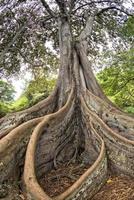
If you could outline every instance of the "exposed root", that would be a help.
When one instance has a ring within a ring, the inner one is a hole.
[[[84,99],[85,99],[86,103],[88,108],[97,114],[99,118],[101,118],[112,130],[118,134],[124,136],[122,137],[126,137],[129,140],[134,140],[134,118],[133,118],[129,116],[124,115],[124,113],[118,110],[107,103],[103,101],[103,100],[87,91],[87,92]]]
[[[110,168],[119,173],[119,172],[123,171],[122,172],[131,176],[134,176],[134,167],[133,169],[134,163],[134,141],[130,140],[129,140],[115,132],[109,127],[104,122],[103,120],[98,117],[98,115],[97,115],[86,106],[86,103],[85,103],[83,98],[81,97],[82,108],[83,110],[83,114],[86,113],[86,117],[88,121],[90,118],[90,120],[94,128],[104,140],[106,145],[108,158],[109,160],[109,164]],[[132,119],[131,119],[132,121],[134,120]]]
[[[35,177],[35,170],[34,163],[36,147],[38,141],[43,130],[47,128],[51,130],[51,124],[54,128],[55,121],[60,124],[60,122],[65,123],[64,120],[66,121],[65,119],[69,119],[67,114],[71,108],[70,106],[72,103],[73,91],[68,101],[65,106],[56,113],[46,116],[42,122],[37,126],[33,133],[31,138],[27,149],[25,166],[24,173],[24,180],[26,188],[27,194],[27,196],[34,196],[34,199],[43,198],[49,199],[48,195],[43,191],[42,190],[37,181]],[[105,164],[104,163],[104,167],[106,165],[105,160],[104,147],[104,143],[103,146],[102,150],[101,148],[101,153],[100,155],[94,164],[94,165],[93,169],[87,170],[84,175],[83,173],[83,178],[80,178],[80,179],[77,184],[74,184],[73,188],[80,186],[82,180],[86,180],[87,175],[91,173],[92,170],[96,170],[96,167],[98,167],[98,163],[102,164],[102,162],[100,163],[100,160],[103,160]],[[68,148],[69,141],[70,142],[74,140],[72,140],[76,133],[74,130],[74,135],[69,136],[65,139],[64,137],[64,142],[59,146],[54,157],[53,156],[53,160],[58,161],[56,159],[63,153],[63,155],[68,155],[62,152],[64,151],[62,150]],[[57,199],[64,199],[68,194],[68,192],[71,194],[72,189],[70,187],[69,191],[62,194],[58,197],[55,198]],[[50,172],[50,168],[46,168],[44,172],[45,173],[49,170]],[[77,153],[73,150],[73,154],[70,154],[70,160],[72,157],[71,155],[75,155],[74,152]],[[102,178],[106,177],[106,173],[102,174]],[[52,146],[54,147],[53,151],[55,151],[56,146],[54,145]],[[77,138],[74,143],[74,144],[78,147],[75,143],[77,143]],[[99,144],[101,140],[102,139],[98,139]],[[46,153],[44,158],[48,157]],[[69,124],[71,120],[68,120]],[[51,134],[47,135],[51,137]],[[49,151],[49,154],[53,153],[51,152]],[[70,152],[71,151],[69,150],[68,154]],[[50,124],[50,126],[47,125]]]
[[[47,98],[44,100],[43,100],[35,105],[25,110],[18,112],[10,114],[0,119],[0,139],[6,135],[18,126],[23,123],[32,119],[43,116],[54,111],[55,107],[56,97],[58,97],[58,87],[56,87],[52,94]]]
[[[86,171],[82,172],[80,177],[74,177],[72,168],[68,174],[60,174],[51,177],[51,181],[56,179],[60,181],[60,180],[68,178],[70,184],[62,194],[57,193],[58,196],[51,198],[57,200],[72,199],[72,195],[77,199],[83,198],[84,194],[86,200],[86,194],[90,198],[96,193],[107,178],[107,161],[103,139],[105,141],[107,152],[109,166],[115,171],[119,172],[121,171],[134,177],[133,163],[134,157],[134,141],[127,139],[115,132],[113,126],[111,129],[105,119],[106,113],[111,117],[109,118],[114,120],[115,115],[118,120],[118,124],[124,126],[126,117],[117,112],[114,112],[114,117],[112,117],[113,111],[109,110],[109,106],[93,96],[86,96],[86,102],[85,97],[81,97],[81,107],[78,108],[75,104],[74,97],[73,88],[72,91],[67,102],[60,110],[55,113],[47,115],[44,117],[33,119],[24,123],[13,130],[0,141],[0,155],[1,185],[8,181],[9,186],[12,180],[18,182],[22,177],[24,166],[24,175],[23,177],[25,188],[23,192],[27,198],[51,200],[50,196],[42,189],[40,179],[42,176],[54,169],[58,170],[63,163],[66,162],[66,168],[73,164],[80,163],[79,168],[88,165]],[[127,129],[134,127],[130,124],[134,119],[128,118]],[[92,102],[97,102],[93,106]],[[26,154],[25,164],[24,162],[25,154]],[[10,156],[8,156],[8,152],[10,152]],[[97,178],[97,184],[96,181],[96,176]],[[76,188],[78,192],[76,193]]]
[[[79,147],[75,146],[74,156],[73,154],[72,159],[71,157],[67,164],[67,166],[71,163],[76,163],[78,152],[78,148]]]
[[[71,142],[74,137],[74,134],[71,134],[73,135],[69,135],[66,139],[65,137],[63,144],[62,142],[61,145],[56,149],[54,157],[54,166],[56,170],[58,168],[57,161],[57,157],[69,142]]]
[[[20,176],[21,165],[23,168],[24,162],[26,149],[29,139],[31,133],[33,129],[42,119],[43,118],[37,118],[39,119],[34,119],[23,124],[18,127],[11,132],[0,141],[0,184],[4,183],[5,182],[13,183],[14,181],[18,181],[19,176]]]

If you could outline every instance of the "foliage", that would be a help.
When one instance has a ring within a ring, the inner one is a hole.
[[[12,85],[6,82],[7,81],[0,80],[0,117],[4,116],[4,115],[10,111],[9,106],[8,108],[9,102],[10,104],[13,100],[15,91]]]
[[[22,110],[27,108],[33,105],[38,102],[42,99],[46,98],[50,93],[54,87],[56,80],[54,79],[46,79],[45,77],[39,78],[35,80],[31,80],[23,93],[20,97],[19,99],[18,99],[8,106],[10,112],[13,112]]]
[[[10,112],[13,112],[22,110],[29,107],[29,102],[26,96],[25,95],[21,95],[21,97],[17,100],[11,104],[9,106]]]
[[[121,32],[122,36],[129,39],[129,40],[133,42],[134,40],[134,16],[130,16],[132,17],[129,17],[127,21],[123,26],[120,32]]]
[[[50,78],[52,79],[40,75],[39,70],[38,73],[38,77],[36,77],[36,79],[31,80],[26,87],[22,95],[15,101],[13,99],[14,96],[12,95],[16,92],[12,89],[14,88],[9,84],[1,80],[0,83],[1,94],[0,105],[0,117],[1,117],[10,112],[14,112],[22,110],[27,108],[33,105],[43,99],[47,97],[53,89],[55,85],[56,81],[56,79],[54,78]]]
[[[128,106],[130,107],[125,107],[124,110],[125,112],[132,113],[134,114],[134,107]]]
[[[12,85],[11,84],[6,82],[7,81],[0,80],[0,101],[3,102],[8,102],[13,100],[15,91]]]
[[[7,114],[9,111],[10,113],[10,110],[7,103],[6,105],[5,103],[0,101],[0,118]]]
[[[58,20],[59,10],[55,0],[51,0],[50,8],[52,8],[52,12],[45,7],[42,2],[47,2],[42,0],[12,1],[1,0],[0,3],[1,10],[0,23],[0,46],[1,44],[0,53],[0,76],[10,76],[13,74],[18,74],[23,66],[26,66],[28,70],[31,69],[32,71],[38,67],[42,67],[45,69],[52,68],[57,65],[57,61],[55,60],[56,54],[59,50],[58,45]],[[133,11],[130,1],[130,8],[126,10],[124,1],[120,0],[116,1],[115,0],[97,1],[83,0],[85,1],[65,1],[68,17],[71,17],[70,24],[71,22],[72,32],[78,37],[82,29],[86,22],[88,16],[96,12],[99,12],[95,19],[92,34],[89,40],[89,45],[90,49],[89,53],[96,55],[99,49],[100,44],[105,48],[107,48],[107,39],[104,32],[108,33],[114,42],[119,36],[119,29],[128,17],[129,13],[131,14]],[[45,44],[51,41],[52,46],[55,50],[55,53],[51,51],[47,48]],[[114,45],[115,49],[117,45]]]
[[[106,68],[99,73],[98,74],[97,76],[100,82],[100,83],[104,90],[106,94],[107,95],[118,105],[121,107],[126,109],[127,111],[127,107],[129,107],[128,111],[130,112],[130,108],[133,107],[134,107],[134,49],[130,49],[129,51],[122,52],[117,55],[116,55],[111,66]]]
[[[33,105],[34,104],[38,101],[43,98],[46,98],[50,93],[54,87],[55,85],[56,79],[48,79],[44,77],[38,77],[37,79],[31,80],[29,84],[24,93],[24,94],[27,98],[29,102],[29,105]]]
[[[39,78],[35,80],[31,80],[27,88],[26,89],[25,94],[29,100],[35,96],[39,94],[46,94],[47,97],[48,95],[53,88],[55,84],[55,80],[53,79],[51,80],[44,77],[39,77]]]

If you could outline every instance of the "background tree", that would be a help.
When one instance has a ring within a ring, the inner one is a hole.
[[[9,102],[13,100],[15,91],[14,90],[14,89],[12,85],[2,80],[0,80],[0,101],[2,102],[6,101],[4,102]]]
[[[108,67],[103,70],[98,74],[98,78],[100,81],[102,88],[104,89],[107,96],[113,97],[114,102],[118,105],[123,108],[130,107],[129,109],[131,113],[133,111],[134,103],[133,105],[134,99],[134,67],[133,62],[134,64],[134,59],[133,54],[134,56],[134,50],[132,49],[128,50],[130,51],[121,52],[115,56],[114,56],[112,65]]]
[[[126,22],[123,25],[121,29],[119,29],[119,32],[127,45],[128,48],[122,51],[122,49],[117,51],[113,51],[109,50],[100,54],[98,58],[99,62],[100,62],[99,65],[104,65],[105,69],[100,72],[97,76],[100,83],[106,94],[107,95],[119,106],[126,111],[131,112],[133,112],[133,106],[134,99],[133,95],[134,91],[133,84],[134,86],[134,78],[133,80],[134,73],[133,68],[134,68],[133,64],[134,60],[134,50],[133,48],[134,36],[133,32],[134,28],[134,17],[130,16]]]
[[[38,51],[33,51],[38,42],[44,47],[41,42],[43,35],[45,40],[51,38],[56,49],[60,54],[60,65],[57,83],[53,92],[48,98],[25,110],[2,118],[0,122],[1,132],[0,150],[1,162],[0,168],[1,172],[0,177],[2,191],[5,190],[5,194],[10,196],[9,188],[14,186],[13,182],[20,181],[23,173],[23,182],[25,185],[27,199],[51,199],[44,191],[41,186],[41,177],[53,168],[57,169],[64,163],[77,163],[80,159],[85,166],[88,162],[88,167],[92,166],[70,189],[55,199],[71,199],[73,196],[75,199],[90,198],[97,192],[107,176],[107,159],[110,168],[114,169],[114,171],[122,172],[134,177],[133,162],[134,158],[133,125],[134,120],[118,109],[113,104],[104,94],[97,81],[92,71],[90,63],[87,56],[93,49],[88,50],[90,46],[92,47],[100,38],[104,41],[101,35],[103,29],[107,27],[109,35],[117,36],[116,28],[126,20],[128,15],[131,15],[132,10],[126,9],[123,1],[86,1],[74,0],[64,1],[58,0],[47,2],[43,0],[39,1],[22,1],[20,2],[8,1],[8,7],[7,2],[3,1],[3,9],[10,7],[15,21],[10,16],[10,24],[5,16],[7,12],[3,12],[3,25],[6,25],[6,30],[7,34],[12,31],[12,38],[4,40],[5,37],[4,28],[1,42],[3,47],[0,59],[2,63],[2,74],[9,72],[6,67],[13,69],[23,62],[20,53],[24,53],[24,58],[31,61],[33,66],[40,66],[43,61]],[[38,40],[38,33],[37,28],[42,33]],[[7,183],[6,189],[4,184]],[[57,38],[57,32],[59,33]]]
[[[12,102],[13,100],[15,91],[12,85],[6,82],[7,81],[0,80],[0,117],[4,116],[9,110],[7,104]]]
[[[47,98],[52,91],[55,85],[56,79],[48,79],[44,77],[37,77],[39,78],[29,81],[29,82],[26,86],[20,97],[9,105],[9,110],[6,111],[9,112],[13,112],[23,110],[32,106],[38,102],[44,99],[45,98]]]

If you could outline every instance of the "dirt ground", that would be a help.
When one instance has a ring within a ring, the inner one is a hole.
[[[53,170],[41,179],[40,182],[41,185],[47,194],[51,197],[57,196],[58,195],[65,191],[68,188],[86,171],[88,169],[89,165],[82,165],[74,163],[75,164],[69,164],[68,166],[65,164],[61,166],[56,170]]]
[[[51,197],[57,196],[58,195],[63,192],[68,188],[87,170],[88,166],[75,164],[71,164],[68,166],[64,165],[60,166],[57,170],[53,170],[45,176],[42,178],[40,183],[41,185],[44,189],[47,194]],[[106,183],[101,189],[92,199],[93,200],[134,200],[134,179],[131,178],[127,176],[121,175],[119,176],[110,176],[108,179]]]
[[[46,193],[51,197],[57,196],[59,194],[63,192],[69,187],[87,170],[88,166],[75,164],[69,164],[69,166],[64,165],[60,166],[57,170],[53,170],[50,172],[40,180],[40,183]],[[92,199],[93,200],[134,200],[134,179],[131,178],[127,176],[121,175],[119,176],[110,176],[107,181],[106,183],[100,190]],[[24,196],[20,193],[19,193],[11,188],[9,188],[9,195],[4,198],[0,198],[2,200],[26,200]],[[87,199],[82,199],[85,200]]]
[[[131,177],[120,175],[122,176],[113,176],[108,179],[106,183],[101,189],[92,199],[93,200],[134,200],[134,179],[130,178]]]

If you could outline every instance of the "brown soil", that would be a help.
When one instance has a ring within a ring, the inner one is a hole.
[[[125,176],[121,175],[123,176],[113,176],[109,178],[107,182],[101,189],[93,198],[92,200],[134,200],[134,179],[133,179],[129,177]]]
[[[89,165],[78,164],[76,163],[72,164],[72,163],[68,165],[66,164],[61,165],[57,170],[52,170],[41,179],[40,182],[41,185],[47,194],[51,197],[57,196],[58,195],[62,193],[74,183],[89,167]]]
[[[63,192],[73,184],[88,168],[87,164],[86,166],[78,164],[65,164],[60,166],[57,170],[53,170],[49,172],[46,176],[41,179],[40,183],[41,185],[44,189],[47,194],[51,197],[57,196]],[[127,176],[121,175],[119,176],[112,176],[108,179],[106,183],[101,189],[92,199],[93,200],[134,200],[134,179],[131,178]]]
[[[83,172],[87,170],[88,166],[82,166],[74,164],[70,164],[69,166],[65,165],[62,165],[59,169],[55,170],[53,170],[47,174],[44,178],[41,179],[41,185],[44,189],[47,194],[52,197],[57,195],[63,192],[74,183],[77,179]],[[112,176],[108,179],[106,183],[101,189],[92,199],[93,200],[134,200],[134,179],[131,178],[127,176]],[[0,199],[3,200],[26,200],[22,194],[16,194],[19,192],[12,189],[9,193],[11,195],[9,195],[5,198]],[[87,199],[82,199],[85,200]]]
[[[13,184],[11,185],[5,184],[3,188],[1,186],[0,191],[0,200],[27,200],[25,198],[21,193],[18,188],[16,188],[18,187]]]

